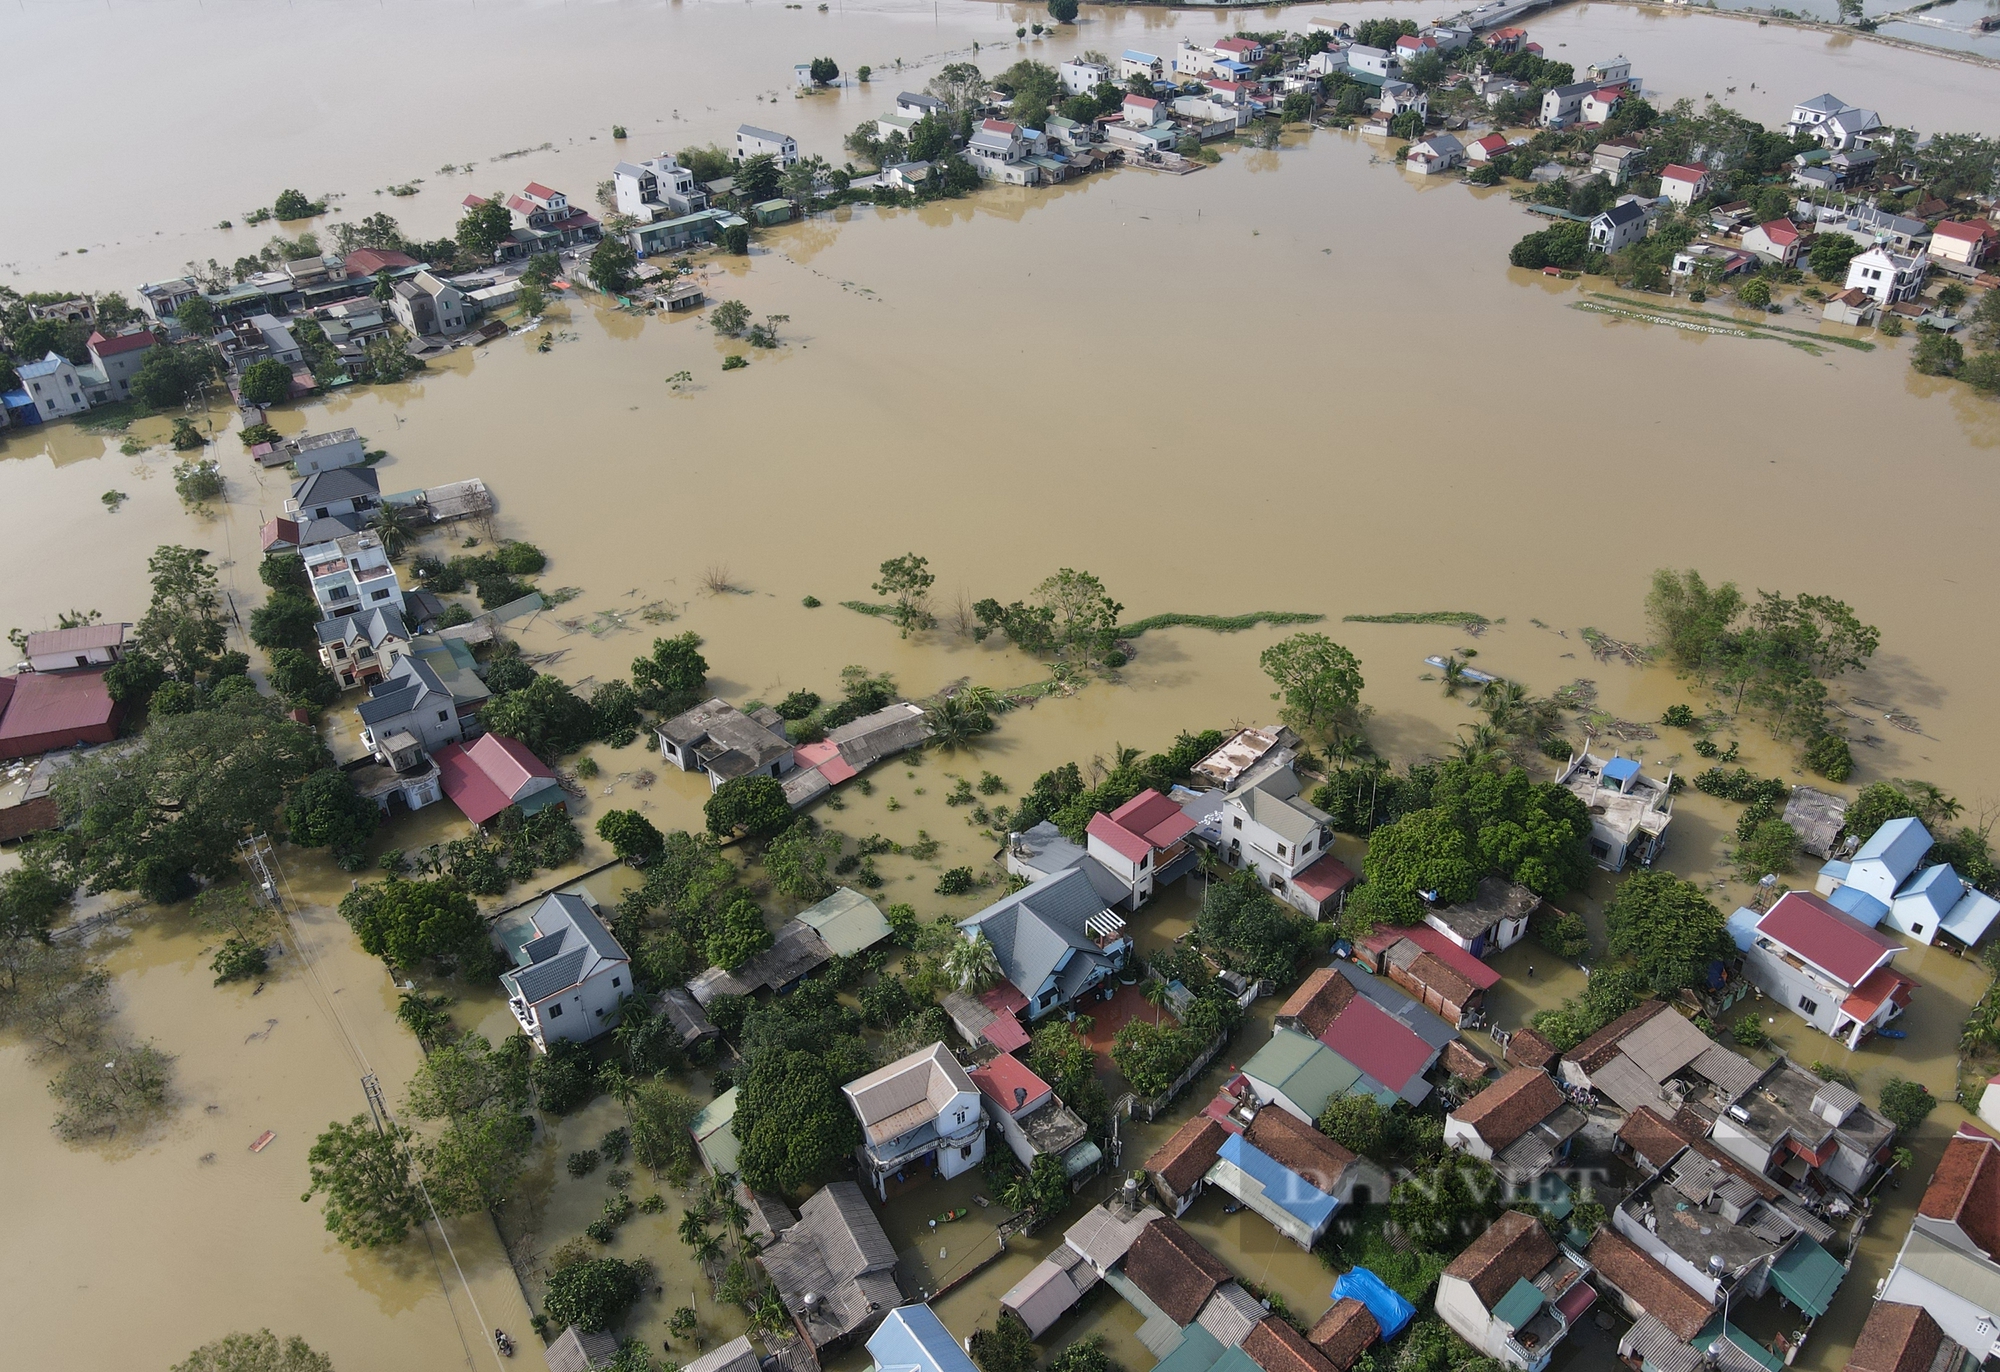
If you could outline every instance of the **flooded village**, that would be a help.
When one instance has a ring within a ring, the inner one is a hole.
[[[454,116],[356,72],[346,139],[323,139],[327,92],[303,90],[202,177],[143,166],[118,204],[32,153],[49,204],[0,219],[10,423],[0,434],[12,648],[0,698],[3,1148],[22,1172],[5,1288],[27,1357],[177,1366],[791,1367],[1326,1372],[1326,1368],[1976,1367],[1994,1347],[1994,935],[1991,547],[1993,70],[1976,62],[1752,18],[1589,4],[1488,21],[1401,3],[1208,12],[966,5],[596,7],[404,16],[407,42],[449,44],[484,73]],[[280,36],[184,6],[87,16],[32,5],[0,31],[101,53],[109,78],[229,32],[247,60],[283,52]],[[537,43],[576,88],[555,114],[503,91]],[[1925,523],[1912,556],[1878,552],[1885,497]],[[618,50],[687,65],[672,82],[607,77]],[[166,160],[211,97],[137,139]]]

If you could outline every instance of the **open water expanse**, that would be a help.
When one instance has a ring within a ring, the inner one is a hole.
[[[1643,638],[1642,596],[1655,567],[1691,566],[1751,588],[1839,595],[1883,635],[1869,672],[1835,687],[1858,743],[1855,787],[1888,776],[1932,780],[1982,815],[2000,803],[1994,607],[2000,406],[1908,370],[1905,338],[1870,354],[1692,333],[1566,309],[1581,287],[1506,268],[1506,247],[1534,225],[1506,196],[1403,175],[1380,142],[1322,130],[1179,179],[1132,171],[904,211],[846,210],[765,233],[749,259],[701,258],[711,296],[788,317],[784,347],[724,376],[725,345],[696,317],[641,319],[574,296],[555,308],[550,352],[521,337],[458,353],[403,387],[354,388],[274,415],[285,432],[354,426],[382,449],[388,491],[481,476],[500,500],[499,529],[550,554],[544,585],[582,592],[517,635],[574,685],[623,675],[657,630],[566,627],[657,604],[704,637],[715,692],[736,700],[833,687],[846,664],[887,672],[913,697],[963,677],[1005,688],[1046,674],[1013,651],[853,615],[883,559],[912,549],[930,558],[940,599],[1017,598],[1059,566],[1095,571],[1129,614],[1315,611],[1362,660],[1376,746],[1399,761],[1443,750],[1474,714],[1425,678],[1424,656],[1461,649],[1539,695],[1588,677],[1610,714],[1641,721],[1692,695],[1670,672],[1593,661],[1579,630]],[[0,10],[0,124],[17,131],[0,219],[0,280],[22,289],[122,289],[256,249],[271,229],[212,229],[293,185],[357,218],[383,209],[424,238],[449,232],[461,197],[541,180],[586,203],[616,158],[728,139],[741,121],[778,128],[837,163],[841,136],[950,60],[1055,60],[1079,49],[1171,51],[1177,34],[1301,26],[1314,15],[1432,17],[1435,6],[1370,3],[1227,13],[1091,8],[1061,39],[1015,44],[1029,9],[983,3],[500,3],[23,3]],[[20,1366],[164,1366],[233,1327],[299,1332],[346,1369],[472,1366],[483,1324],[526,1334],[528,1307],[491,1225],[479,1218],[385,1259],[338,1248],[298,1197],[317,1130],[360,1111],[367,1067],[397,1101],[418,1053],[391,1015],[396,990],[332,911],[349,876],[287,851],[318,971],[289,956],[264,991],[211,987],[206,942],[177,909],[135,923],[111,945],[123,1027],[179,1055],[177,1112],[153,1134],[80,1149],[53,1138],[44,1069],[0,1042],[0,1152],[14,1181],[0,1259],[0,1309]],[[136,619],[150,550],[169,541],[211,548],[242,615],[259,601],[257,527],[283,506],[284,474],[259,472],[217,411],[227,501],[205,517],[181,508],[163,445],[135,458],[71,424],[0,437],[0,626],[44,627],[73,606]],[[975,753],[887,767],[829,823],[847,833],[944,840],[936,864],[881,858],[888,891],[926,914],[977,907],[929,895],[938,867],[988,861],[993,848],[941,801],[952,773],[1000,772],[1019,793],[1045,768],[1272,715],[1257,655],[1279,632],[1145,634],[1122,679],[1010,714]],[[1938,56],[1719,16],[1590,3],[1528,22],[1552,56],[1581,65],[1622,51],[1660,101],[1713,94],[1766,123],[1824,89],[1916,128],[2000,132],[2000,70]],[[1870,1098],[1892,1069],[1951,1097],[1958,1024],[1986,978],[1941,950],[1915,949],[1898,963],[1923,983],[1901,1044],[1873,1043],[1849,1062]],[[510,1229],[526,1250],[576,1233],[604,1193],[555,1165],[618,1121],[604,1103],[558,1127]],[[1208,1200],[1193,1224],[1240,1271],[1316,1317],[1332,1275],[1255,1219]],[[1799,1367],[1838,1368],[1916,1203],[1914,1183],[1892,1194]],[[606,751],[585,812],[637,804],[663,828],[697,826],[707,787],[632,750]],[[1721,850],[1737,809],[1687,792],[1665,864],[1738,902]],[[1061,1232],[1057,1226],[948,1296],[939,1309],[963,1335]],[[613,1252],[653,1256],[670,1293],[697,1283],[669,1216],[628,1224]],[[1507,1026],[1582,986],[1573,968],[1527,976],[1514,949],[1495,1014]],[[1097,1296],[1062,1335],[1102,1328],[1128,1367],[1147,1367],[1128,1306]],[[1453,628],[1340,624],[1341,615],[1448,609],[1497,621],[1476,643]],[[791,65],[824,54],[875,82],[795,99]],[[1193,910],[1177,892],[1137,917],[1142,952],[1186,930]],[[412,850],[456,831],[443,806],[403,820],[380,843]],[[1792,754],[1746,723],[1742,762],[1796,781]],[[888,1215],[899,1244],[915,1244],[939,1196],[918,1196]],[[1918,1133],[1920,1178],[1963,1113],[1947,1104]],[[1697,765],[1668,730],[1644,747],[1648,767]],[[1788,1019],[1773,1027],[1804,1061],[1836,1051]],[[459,1012],[497,1036],[512,1027],[497,994]],[[673,1300],[642,1303],[632,1329],[658,1344]],[[698,1297],[710,1346],[742,1321]],[[1854,696],[1909,712],[1923,732],[1899,732]],[[358,747],[352,712],[332,712],[334,750]],[[723,565],[745,593],[710,596],[700,578]],[[1579,1343],[1568,1366],[1602,1367],[1603,1347]],[[1230,1052],[1253,1052],[1274,1001]],[[422,176],[415,197],[374,193]]]

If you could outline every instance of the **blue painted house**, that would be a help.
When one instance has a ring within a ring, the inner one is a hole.
[[[1919,819],[1905,816],[1883,824],[1847,861],[1831,860],[1821,867],[1815,889],[1837,908],[1870,928],[1886,923],[1894,930],[1929,946],[1942,932],[1969,948],[1977,943],[2000,915],[2000,901],[1966,884],[1949,863],[1922,864],[1933,845],[1933,837]]]
[[[900,1307],[890,1312],[866,1343],[876,1372],[977,1372],[976,1366],[927,1304]]]
[[[1310,1250],[1327,1231],[1341,1202],[1240,1136],[1232,1133],[1218,1150],[1218,1160],[1209,1173],[1209,1181],[1234,1196],[1301,1247]]]

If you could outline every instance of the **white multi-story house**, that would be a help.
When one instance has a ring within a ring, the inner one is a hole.
[[[86,412],[92,405],[85,392],[85,383],[77,367],[52,349],[41,361],[21,364],[15,369],[23,388],[31,397],[45,421]]]
[[[1009,184],[1028,185],[1038,183],[1040,169],[1026,159],[1028,155],[1026,143],[1019,126],[1007,121],[986,119],[976,128],[965,149],[971,164],[981,177]],[[1134,97],[1127,96],[1128,105]]]
[[[1892,964],[1905,945],[1815,894],[1791,890],[1759,918],[1754,911],[1738,911],[1730,925],[1744,956],[1746,976],[1767,995],[1851,1050],[1904,1012],[1918,984],[1895,970]]]
[[[396,282],[389,302],[396,319],[413,335],[455,334],[464,331],[468,317],[465,296],[459,289],[425,270],[406,280]]]
[[[1788,136],[1795,139],[1802,134],[1815,132],[1822,125],[1836,114],[1851,107],[1845,101],[1830,93],[1826,93],[1794,106],[1787,128]]]
[[[1338,895],[1354,880],[1352,872],[1329,857],[1331,817],[1302,798],[1295,775],[1288,768],[1256,786],[1228,795],[1221,805],[1219,850],[1232,867],[1254,869],[1268,889],[1287,903],[1316,919],[1329,912]]]
[[[513,949],[515,968],[501,976],[510,1009],[534,1044],[545,1051],[553,1041],[587,1042],[617,1026],[622,1002],[634,992],[629,958],[598,916],[596,901],[586,892],[549,894],[531,918],[532,936]]]
[[[368,697],[357,704],[364,745],[384,764],[395,767],[413,743],[427,753],[476,738],[483,728],[476,709],[486,699],[482,685],[469,670],[459,670],[448,650],[441,658],[436,654],[396,656],[386,678],[369,687]],[[458,694],[438,669],[440,664],[468,687]]]
[[[1087,94],[1111,79],[1111,69],[1106,65],[1079,59],[1071,59],[1058,66],[1058,74],[1065,91],[1071,95]]]
[[[1552,88],[1545,92],[1540,113],[1541,123],[1547,127],[1561,129],[1580,119],[1583,99],[1598,90],[1600,82],[1585,81]]]
[[[1394,52],[1380,48],[1355,43],[1345,50],[1347,68],[1355,74],[1385,80],[1397,77],[1400,73],[1400,59]]]
[[[1622,84],[1636,85],[1631,76],[1631,61],[1621,55],[1604,62],[1593,63],[1585,70],[1590,79],[1601,85]]]
[[[1882,245],[1856,255],[1850,262],[1846,284],[1847,289],[1859,289],[1883,306],[1891,305],[1914,299],[1922,292],[1929,273],[1930,261],[1928,254],[1920,250],[1910,255],[1895,253]]]
[[[708,195],[698,184],[693,172],[679,164],[672,154],[664,153],[638,163],[618,162],[613,169],[614,196],[618,211],[642,223],[651,223],[657,218],[677,218],[707,209]]]
[[[797,141],[789,135],[745,124],[736,131],[735,161],[741,162],[751,157],[766,154],[774,156],[781,167],[789,167],[798,160],[799,155]]]
[[[1884,823],[1850,858],[1829,860],[1819,870],[1815,890],[1834,906],[1870,928],[1885,923],[1898,932],[1929,946],[1943,933],[1968,949],[1976,945],[2000,914],[2000,902],[1964,882],[1949,863],[1923,863],[1935,840],[1920,820],[1908,816]]]
[[[361,610],[387,607],[404,610],[403,592],[394,567],[376,532],[366,530],[302,550],[310,586],[324,618],[352,614]]]
[[[1149,788],[1112,812],[1093,814],[1086,832],[1086,851],[1126,890],[1125,905],[1134,911],[1152,896],[1157,885],[1168,883],[1193,869],[1198,856],[1186,838],[1197,825],[1174,801]]]
[[[1596,863],[1610,871],[1621,871],[1630,860],[1649,866],[1664,846],[1664,835],[1672,817],[1673,773],[1662,780],[1644,776],[1639,761],[1615,755],[1607,760],[1585,752],[1573,756],[1558,776],[1558,783],[1575,793],[1591,813],[1590,853]],[[1640,232],[1631,241],[1644,236],[1642,217]]]
[[[365,467],[341,466],[304,475],[294,482],[284,508],[286,515],[301,522],[346,515],[366,516],[380,506],[379,479],[373,470]]]
[[[1579,105],[1579,119],[1586,124],[1602,124],[1613,115],[1624,98],[1625,92],[1622,87],[1606,86],[1594,89],[1583,97]]]
[[[1615,253],[1645,238],[1650,221],[1643,205],[1635,199],[1628,198],[1600,213],[1590,223],[1590,241],[1593,248],[1606,253]]]
[[[1933,232],[1929,251],[1936,260],[1970,272],[1977,270],[1985,259],[1993,234],[1991,228],[1951,219],[1937,224]]]
[[[937,1042],[841,1087],[865,1137],[856,1155],[865,1174],[885,1201],[890,1180],[910,1180],[910,1172],[930,1167],[945,1180],[979,1166],[985,1156],[986,1120],[979,1090],[945,1044]]]
[[[1134,75],[1143,75],[1154,81],[1164,79],[1167,65],[1157,56],[1135,50],[1125,50],[1119,60],[1119,80],[1128,82]]]
[[[1684,210],[1695,200],[1708,193],[1712,184],[1707,164],[1697,162],[1692,164],[1671,164],[1660,174],[1661,194]]]
[[[1378,111],[1383,119],[1390,120],[1413,110],[1426,119],[1428,115],[1428,95],[1412,84],[1391,78],[1385,82],[1377,102]]]
[[[1970,1352],[1975,1365],[2000,1352],[2000,1247],[2000,1143],[1967,1125],[1948,1141],[1944,1154],[1919,1204],[1911,1228],[1878,1296],[1880,1300],[1924,1309],[1948,1337]]]
[[[1169,110],[1165,101],[1156,98],[1127,94],[1122,101],[1123,121],[1133,128],[1156,128],[1169,122]]]
[[[1199,79],[1210,74],[1215,56],[1208,49],[1183,38],[1178,47],[1172,65],[1176,75],[1188,79]]]
[[[1092,884],[1090,871],[1084,865],[1073,865],[1006,896],[957,925],[966,938],[983,938],[991,947],[1004,977],[1019,993],[1028,1019],[1038,1019],[1110,982],[1125,965],[1133,945],[1127,927]]]

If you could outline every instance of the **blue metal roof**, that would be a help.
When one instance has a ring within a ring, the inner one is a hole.
[[[1854,886],[1842,885],[1828,899],[1829,903],[1871,928],[1876,927],[1888,913],[1888,909],[1878,899]]]
[[[1623,782],[1637,776],[1640,770],[1640,764],[1636,759],[1619,757],[1604,763],[1602,771],[1603,778],[1608,781]]]
[[[1820,876],[1836,882],[1845,882],[1851,870],[1851,863],[1843,860],[1830,860],[1822,865],[1818,872]]]
[[[1159,61],[1160,59],[1152,55],[1136,50],[1125,50],[1122,54],[1122,59],[1147,63]]]
[[[1854,863],[1880,860],[1899,880],[1915,871],[1922,856],[1932,846],[1933,838],[1921,822],[1910,816],[1886,822],[1867,840],[1853,858]]]
[[[891,1310],[866,1344],[878,1372],[977,1372],[976,1366],[928,1305],[912,1305]]]
[[[1941,919],[1949,913],[1964,893],[1964,884],[1949,863],[1940,863],[1925,869],[1898,890],[1895,897],[1898,907],[1906,900],[1919,901],[1931,910],[1935,918]]]
[[[1940,930],[1970,947],[1976,944],[2000,914],[2000,901],[1977,890],[1968,889],[1960,900],[1940,923]]]
[[[1748,907],[1739,907],[1728,919],[1726,927],[1739,951],[1746,951],[1755,943],[1757,926],[1762,917],[1762,912]]]
[[[1316,1230],[1322,1226],[1339,1208],[1340,1202],[1246,1141],[1242,1136],[1231,1134],[1218,1151],[1218,1157],[1233,1164],[1258,1183],[1266,1197],[1287,1213]]]

